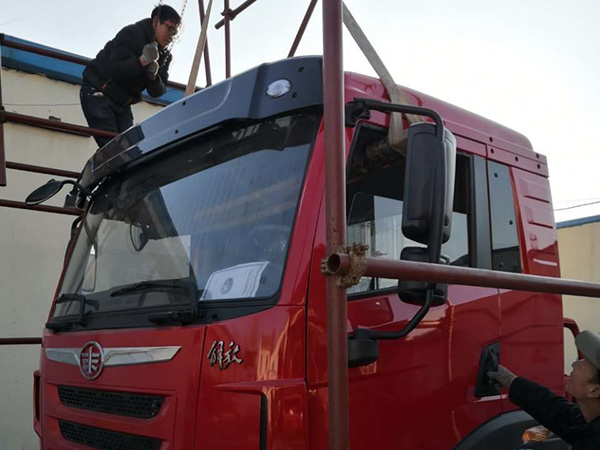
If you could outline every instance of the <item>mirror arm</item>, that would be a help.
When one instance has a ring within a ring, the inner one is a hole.
[[[365,111],[374,110],[385,112],[393,112],[423,116],[428,117],[434,120],[436,127],[436,135],[441,141],[443,138],[443,123],[440,115],[433,110],[426,108],[396,104],[369,99],[361,98],[355,98],[354,101],[348,103],[346,111],[346,122],[347,126],[354,126],[357,120],[365,116]]]
[[[79,182],[71,180],[64,180],[60,183],[65,184],[70,184],[74,186],[80,191],[87,197],[91,197],[93,193],[86,188],[82,186]]]

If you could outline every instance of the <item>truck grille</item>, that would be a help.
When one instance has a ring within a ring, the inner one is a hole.
[[[164,399],[162,396],[133,394],[111,391],[105,391],[72,387],[68,386],[59,386],[58,389],[60,401],[66,406],[117,415],[148,419],[156,416],[160,410]]]
[[[159,439],[122,433],[78,424],[62,420],[58,421],[63,438],[76,443],[93,448],[103,450],[158,450],[161,444]]]

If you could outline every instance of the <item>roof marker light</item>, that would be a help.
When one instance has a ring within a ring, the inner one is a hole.
[[[286,94],[291,90],[292,84],[289,80],[285,79],[279,79],[269,84],[266,92],[269,97],[276,98],[281,97]]]

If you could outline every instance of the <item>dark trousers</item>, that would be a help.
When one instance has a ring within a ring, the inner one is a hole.
[[[119,133],[123,132],[133,125],[133,115],[130,107],[123,107],[118,105],[103,94],[84,82],[80,91],[80,99],[82,108],[89,127]],[[93,136],[100,149],[112,138]]]

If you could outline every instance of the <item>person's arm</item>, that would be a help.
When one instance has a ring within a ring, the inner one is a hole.
[[[150,96],[155,97],[159,97],[165,94],[169,75],[168,73],[169,67],[172,57],[170,53],[165,56],[164,61],[161,65],[159,69],[158,74],[154,78],[150,78],[147,83],[147,91]]]
[[[144,66],[137,48],[135,36],[131,25],[122,29],[112,41],[111,52],[107,69],[108,74],[110,78],[119,79],[128,79],[140,76],[143,72]]]
[[[584,425],[585,422],[581,414],[579,407],[569,402],[563,397],[556,395],[550,390],[532,381],[521,377],[516,377],[510,385],[509,394],[510,400],[533,417],[544,426],[560,437],[568,441],[568,436],[565,436],[565,432],[571,427]]]

